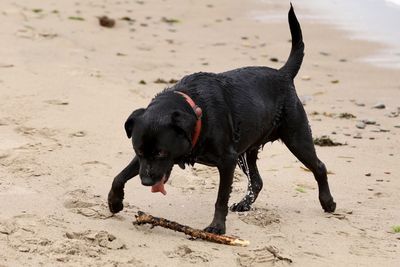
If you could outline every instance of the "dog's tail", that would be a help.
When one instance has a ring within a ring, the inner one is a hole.
[[[292,4],[291,5],[288,15],[288,19],[291,33],[292,41],[292,45],[291,52],[286,63],[280,70],[284,72],[292,79],[296,76],[301,66],[304,55],[304,45],[303,41],[301,28],[299,23],[296,17]]]

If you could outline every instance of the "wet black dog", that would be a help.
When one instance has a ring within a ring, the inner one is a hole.
[[[247,195],[239,202],[231,207],[231,211],[248,211],[258,195],[263,184],[256,165],[258,151],[264,144],[280,139],[301,162],[312,171],[318,184],[320,202],[325,212],[333,212],[336,206],[329,189],[326,168],[316,154],[307,117],[302,105],[296,93],[293,81],[301,65],[304,53],[301,29],[292,7],[288,13],[292,42],[291,53],[285,65],[279,70],[266,67],[246,67],[218,74],[208,73],[196,73],[185,77],[171,88],[166,89],[155,97],[146,109],[138,109],[131,114],[125,124],[126,133],[132,141],[136,155],[130,164],[114,179],[108,198],[109,208],[115,214],[123,209],[124,185],[131,178],[139,174],[143,185],[152,186],[152,191],[165,193],[164,184],[168,179],[174,164],[183,167],[187,164],[199,163],[217,167],[220,175],[220,181],[214,216],[206,231],[222,234],[225,233],[225,224],[234,171],[237,163],[249,179]]]

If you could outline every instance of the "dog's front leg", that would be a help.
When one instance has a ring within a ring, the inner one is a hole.
[[[136,155],[133,160],[115,177],[113,181],[112,186],[108,195],[108,202],[109,208],[112,213],[117,213],[123,209],[123,203],[122,203],[124,196],[124,186],[127,181],[137,175],[138,175],[140,166],[139,160]]]
[[[213,220],[209,226],[205,230],[205,231],[218,234],[225,234],[226,227],[225,224],[226,218],[228,211],[228,203],[230,195],[232,188],[232,184],[234,172],[237,161],[237,155],[232,154],[228,156],[219,164],[218,168],[220,175],[220,181],[217,200],[215,204],[215,211]]]

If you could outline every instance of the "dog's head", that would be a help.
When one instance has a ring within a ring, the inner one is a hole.
[[[196,121],[196,117],[190,113],[191,109],[181,109],[174,107],[156,105],[156,107],[150,106],[146,109],[139,109],[134,111],[129,117],[125,123],[125,130],[128,138],[132,138],[133,148],[140,161],[140,167],[139,174],[143,185],[148,186],[152,186],[152,191],[165,193],[163,185],[168,179],[174,164],[190,152],[192,145],[191,138]]]

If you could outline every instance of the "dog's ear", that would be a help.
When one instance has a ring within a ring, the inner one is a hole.
[[[124,127],[128,138],[131,138],[132,134],[132,131],[135,119],[139,116],[143,114],[145,110],[144,108],[140,108],[140,109],[135,110],[128,118],[125,123]]]
[[[180,111],[174,111],[171,116],[172,125],[184,132],[189,141],[190,140],[191,140],[196,121],[193,116],[187,113]]]

